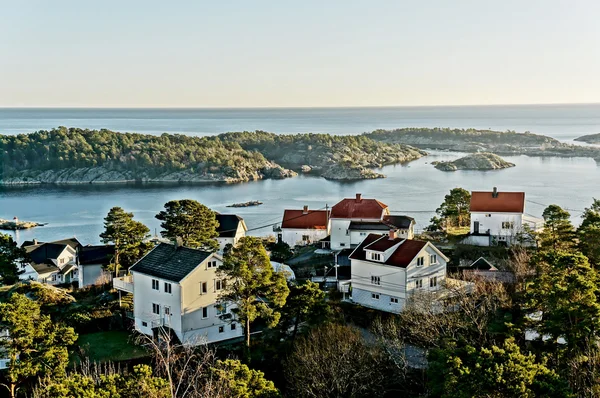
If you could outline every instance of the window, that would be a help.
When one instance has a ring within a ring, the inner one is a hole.
[[[143,327],[147,327],[148,323],[147,325],[147,322],[143,321],[142,324]]]
[[[423,280],[421,279],[419,279],[415,281],[415,288],[422,288],[423,286],[423,282],[422,284]]]
[[[225,304],[217,304],[216,306],[215,304],[216,314],[218,316],[228,313],[227,312],[227,305]]]
[[[165,293],[167,293],[171,294],[172,292],[172,288],[171,283],[169,283],[165,282],[164,285],[164,289]]]
[[[341,243],[339,244],[341,248],[342,247],[346,246],[345,243]]]
[[[215,291],[220,291],[224,287],[223,285],[223,281],[221,280],[215,280]]]
[[[394,297],[390,297],[390,303],[392,303],[397,304],[398,302],[398,298]]]
[[[217,261],[209,261],[207,264],[207,268],[216,268],[217,266]]]
[[[57,274],[52,274],[51,279],[54,283],[57,279]]]
[[[65,263],[65,259],[64,258],[60,258],[59,261],[60,264],[64,264]]]
[[[380,282],[380,277],[378,276],[371,276],[371,283],[374,284],[378,285],[382,284]]]
[[[431,256],[430,254],[430,264],[437,264],[437,256],[436,254],[432,254]]]
[[[200,294],[206,294],[207,292],[207,282],[201,282],[200,285]]]
[[[502,229],[514,229],[514,222],[502,222]]]
[[[424,257],[418,257],[417,260],[417,267],[423,266],[424,264]]]
[[[160,305],[155,303],[153,303],[152,306],[152,310],[153,314],[155,314],[160,315]]]
[[[219,333],[224,333],[224,326],[219,326]]]
[[[375,261],[381,261],[381,254],[379,253],[371,253],[371,259]]]
[[[359,236],[366,236],[366,232],[361,232],[360,231]]]
[[[170,311],[170,307],[168,306],[164,306],[164,314],[165,316],[169,316],[171,315]]]
[[[310,238],[309,235],[302,235],[302,241],[307,242],[311,239]]]
[[[373,293],[372,294],[372,299],[379,300],[379,296],[380,298],[379,294]]]
[[[430,287],[436,287],[437,285],[437,276],[435,277],[433,277],[429,279],[430,283]]]
[[[159,290],[159,281],[155,279],[152,279],[152,289],[155,290]]]
[[[204,319],[208,318],[208,307],[203,307],[202,310],[202,318]]]
[[[231,323],[231,330],[236,330],[236,324],[235,323]]]

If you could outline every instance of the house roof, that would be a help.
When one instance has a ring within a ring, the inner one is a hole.
[[[51,242],[42,242],[35,240],[31,240],[33,241],[28,240],[24,241],[21,245],[22,249],[30,246],[39,246],[48,243],[62,244],[67,245],[76,250],[83,245],[74,237],[71,238],[68,238]]]
[[[76,268],[76,265],[72,263],[68,263],[70,264],[65,265],[60,271],[61,274],[65,275],[69,273],[71,271]]]
[[[37,264],[38,263],[34,263],[30,265],[38,274],[39,275],[56,272],[60,271],[60,270],[57,266],[43,263]]]
[[[95,246],[89,245],[87,246],[83,246],[79,251],[78,255],[79,265],[86,265],[97,264],[106,265],[110,264],[111,260],[114,255],[115,250],[114,245],[101,245]]]
[[[385,215],[382,221],[372,221],[368,222],[360,221],[351,221],[349,228],[351,230],[378,231],[388,231],[391,229],[409,229],[414,222],[413,218],[406,216],[395,216]]]
[[[519,213],[523,213],[525,205],[525,192],[497,192],[497,196],[495,198],[493,192],[484,192],[476,191],[471,193],[470,210],[472,212],[496,212]]]
[[[383,221],[385,224],[389,225],[394,226],[400,229],[409,229],[415,222],[414,218],[408,216],[402,215],[385,215]]]
[[[350,256],[350,259],[367,261],[365,249],[370,250],[374,247],[380,248],[387,247],[389,248],[400,242],[400,244],[383,264],[391,266],[395,266],[404,268],[408,266],[411,262],[428,243],[428,242],[416,240],[410,240],[397,238],[393,240],[389,239],[388,235],[369,234],[357,248],[353,252]],[[382,263],[374,262],[380,264]]]
[[[328,222],[328,210],[307,210],[306,212],[303,210],[294,210],[286,209],[284,212],[281,228],[300,229],[311,229],[326,230]]]
[[[130,271],[138,272],[146,275],[153,276],[175,282],[181,281],[201,263],[209,257],[212,253],[196,249],[181,247],[176,247],[175,245],[164,243],[160,243],[141,259],[130,268]]]
[[[246,230],[243,218],[239,216],[232,214],[216,214],[216,218],[219,223],[219,227],[217,229],[218,234],[219,232],[219,237],[224,238],[231,237],[231,238],[235,237],[239,224],[242,223],[244,230]]]
[[[48,243],[41,244],[30,246],[25,247],[26,252],[33,263],[43,263],[47,262],[52,259],[57,259],[60,254],[69,246],[65,244]]]
[[[359,193],[356,198],[348,199],[349,198],[344,199],[332,207],[331,214],[331,218],[354,219],[382,219],[383,210],[388,209],[387,205],[374,199],[363,199]]]
[[[497,268],[492,265],[489,261],[482,257],[478,259],[469,266],[468,265],[467,269],[474,270],[487,270],[485,271],[493,270],[497,270]]]

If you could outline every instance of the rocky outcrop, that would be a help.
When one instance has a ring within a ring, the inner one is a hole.
[[[456,160],[447,162],[443,161],[439,162],[432,162],[436,169],[444,171],[471,170],[495,170],[513,167],[516,165],[506,161],[497,155],[490,153],[476,153]]]
[[[296,172],[284,168],[274,163],[269,163],[260,170],[253,170],[226,168],[216,170],[209,172],[196,173],[191,171],[181,171],[166,173],[151,177],[146,172],[141,172],[110,170],[103,167],[61,169],[38,172],[26,171],[11,177],[6,177],[0,180],[0,185],[57,184],[102,184],[140,182],[144,183],[155,182],[188,182],[192,183],[209,182],[219,182],[234,183],[265,179],[279,179],[297,176]]]
[[[588,143],[589,144],[600,144],[600,134],[593,134],[589,135],[586,135],[576,138],[575,141]]]
[[[336,165],[329,168],[320,174],[321,176],[327,179],[334,180],[357,180],[368,179],[385,178],[386,176],[382,174],[376,172],[370,169],[365,168],[349,167],[345,167],[341,165]]]

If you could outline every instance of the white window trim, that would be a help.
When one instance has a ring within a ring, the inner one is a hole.
[[[376,293],[372,293],[372,299],[377,300],[381,299],[380,298],[380,294]]]

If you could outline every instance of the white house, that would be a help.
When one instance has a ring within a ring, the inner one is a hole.
[[[20,269],[24,272],[18,276],[22,280],[34,280],[43,283],[54,284],[69,283],[78,281],[77,252],[81,245],[75,238],[46,243],[36,241],[24,242],[22,246],[25,250],[30,260],[22,264]]]
[[[470,210],[471,218],[470,235],[463,243],[481,246],[502,245],[511,245],[528,230],[537,231],[543,228],[543,220],[529,215],[525,214],[525,192],[499,192],[495,186],[492,192],[476,191],[471,193]]]
[[[439,290],[446,279],[446,267],[448,259],[442,252],[429,242],[401,238],[396,236],[394,231],[390,231],[387,235],[369,234],[358,247],[357,246],[349,257],[351,264],[351,292],[353,301],[361,305],[387,312],[397,313],[402,312],[412,294],[423,292],[435,292]]]
[[[365,237],[372,233],[377,234],[384,234],[392,230],[394,231],[397,237],[405,239],[414,239],[414,229],[415,221],[412,217],[391,215],[384,215],[382,221],[351,221],[349,225],[348,230],[350,237],[350,247],[354,247],[364,240]]]
[[[227,281],[218,276],[216,270],[223,262],[219,255],[201,250],[186,248],[179,245],[160,243],[130,268],[131,275],[114,279],[113,284],[116,289],[133,293],[133,309],[136,330],[151,336],[160,327],[170,328],[183,344],[192,344],[211,343],[239,337],[243,334],[242,325],[238,323],[231,311],[232,305],[218,305],[218,298]]]
[[[220,252],[222,253],[226,245],[231,244],[229,245],[235,246],[240,239],[245,236],[248,229],[243,219],[237,215],[229,214],[216,214],[216,218],[219,223],[217,230],[219,234],[217,238]]]
[[[96,246],[88,245],[80,248],[78,252],[77,259],[79,271],[79,287],[84,287],[94,285],[101,285],[110,282],[112,278],[110,273],[106,268],[111,262],[114,256],[114,245],[102,245]]]
[[[290,246],[305,245],[322,240],[329,235],[329,221],[328,223],[329,214],[329,210],[309,210],[307,205],[301,210],[297,210],[285,209],[281,226],[281,240]]]

